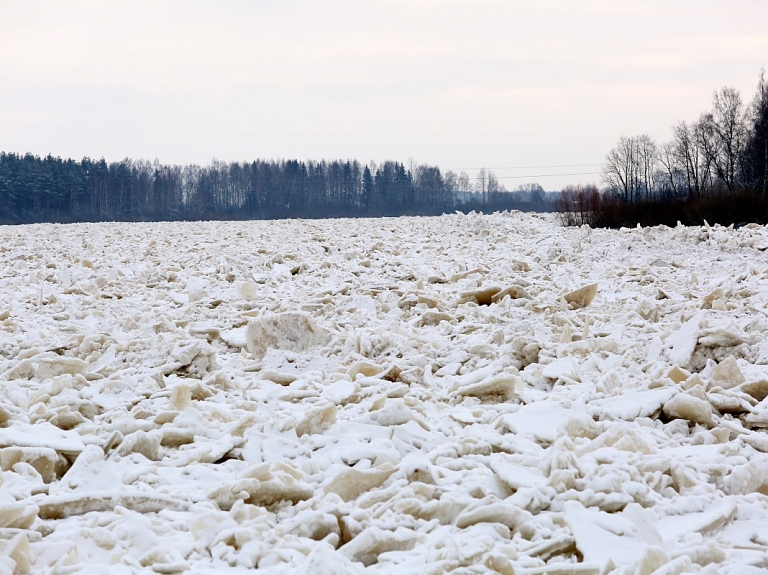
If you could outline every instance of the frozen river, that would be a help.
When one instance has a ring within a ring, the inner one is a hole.
[[[0,573],[250,573],[356,574],[587,574],[764,573],[768,572],[768,234],[765,227],[602,230],[560,227],[554,215],[509,214],[364,220],[45,225],[0,228]]]

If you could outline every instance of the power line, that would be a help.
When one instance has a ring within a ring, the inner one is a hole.
[[[446,171],[453,171],[476,170],[484,169],[491,170],[536,169],[561,168],[568,167],[581,167],[602,166],[602,163],[592,163],[588,164],[571,164],[549,165],[512,166],[504,167],[487,167],[487,166],[467,168],[440,168]]]
[[[549,174],[522,175],[516,176],[499,176],[501,177],[493,176],[497,179],[515,179],[538,178],[549,177],[568,176],[591,175],[596,175],[602,172],[580,172],[578,173],[571,173]],[[478,180],[483,179],[478,177],[474,177],[470,180]]]

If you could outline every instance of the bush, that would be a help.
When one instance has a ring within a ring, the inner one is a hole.
[[[685,225],[702,225],[706,219],[709,224],[736,225],[749,223],[768,224],[768,198],[750,190],[743,190],[695,200],[673,200],[669,199],[649,200],[631,203],[621,202],[613,194],[601,193],[594,193],[591,186],[585,188],[569,186],[563,190],[557,207],[563,224],[569,226],[588,224],[592,227],[615,228],[624,227],[666,225],[672,227],[679,222]]]
[[[596,185],[592,184],[584,186],[579,185],[575,186],[570,185],[563,189],[559,198],[556,204],[556,209],[561,215],[561,220],[564,225],[571,226],[578,226],[586,224],[593,226],[596,224],[596,218],[602,208],[603,199]]]

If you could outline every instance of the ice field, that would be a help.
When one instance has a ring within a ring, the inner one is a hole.
[[[768,572],[768,229],[758,226],[603,230],[560,227],[555,215],[504,214],[363,220],[45,225],[0,228],[0,574],[260,573],[428,575],[497,573],[507,575],[699,573],[745,575]]]

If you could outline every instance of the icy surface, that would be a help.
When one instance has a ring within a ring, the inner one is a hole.
[[[554,216],[511,214],[367,220],[133,224],[38,225],[0,228],[0,573],[36,573],[263,573],[542,574],[760,573],[768,568],[768,232],[763,226],[597,230],[558,227]]]

